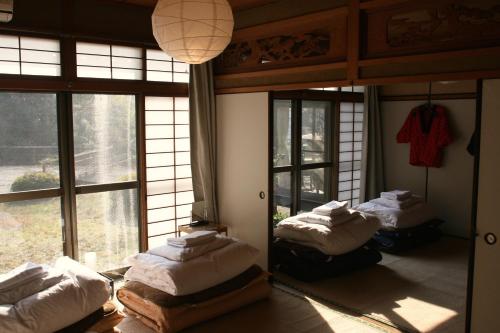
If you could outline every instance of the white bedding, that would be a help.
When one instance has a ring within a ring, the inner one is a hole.
[[[43,275],[47,273],[47,268],[41,265],[28,262],[23,264],[4,274],[0,274],[0,292],[5,292],[3,291],[14,289],[23,284],[28,283],[33,280],[38,278]]]
[[[346,212],[348,207],[348,202],[346,201],[339,202],[334,200],[318,207],[314,208],[311,212],[318,215],[330,216],[334,216]]]
[[[384,198],[378,198],[370,200],[370,202],[380,205],[396,209],[408,209],[418,204],[423,202],[423,199],[421,197],[413,196],[411,198],[400,201],[401,200],[395,200]]]
[[[181,237],[167,238],[167,244],[173,246],[185,248],[183,247],[191,247],[200,245],[205,244],[214,240],[217,234],[217,231],[204,230],[196,231]]]
[[[349,222],[334,226],[330,228],[326,226],[298,221],[281,221],[274,230],[274,236],[307,246],[315,248],[324,253],[330,255],[340,255],[355,250],[367,242],[375,233],[379,228],[379,222],[377,218],[368,214],[360,214],[360,216]]]
[[[371,202],[366,202],[352,208],[367,213],[376,215],[380,220],[383,229],[403,229],[417,226],[437,217],[431,206],[425,203],[419,203],[405,210],[395,208],[391,208]]]
[[[223,247],[234,241],[230,238],[217,235],[213,240],[199,245],[187,247],[180,247],[168,245],[161,246],[148,250],[147,253],[154,255],[163,257],[170,260],[179,261],[187,261]]]
[[[240,274],[254,264],[255,264],[259,251],[248,244],[236,240],[230,244],[188,261],[182,262],[170,260],[162,257],[146,253],[140,253],[127,258],[126,262],[132,266],[125,274],[125,279],[140,282],[152,287],[163,291],[171,295],[185,295],[195,293],[209,288],[226,281]]]
[[[304,213],[294,216],[288,218],[285,220],[293,221],[297,220],[303,222],[316,224],[320,224],[325,226],[330,227],[341,224],[346,223],[354,219],[359,217],[359,212],[351,209],[349,209],[343,213],[333,216],[334,217],[320,215],[313,213]]]
[[[0,305],[0,332],[19,333],[50,333],[68,326],[80,320],[94,312],[108,300],[110,291],[109,282],[103,277],[98,274],[66,257],[66,258],[56,263],[56,268],[63,268],[64,275],[61,281],[55,285],[21,300],[15,304]]]
[[[51,287],[56,284],[62,281],[64,277],[64,275],[62,271],[55,269],[49,269],[45,271],[35,279],[29,280],[22,284],[18,284],[15,288],[11,288],[7,290],[0,291],[0,304],[14,304],[23,299],[34,294]]]

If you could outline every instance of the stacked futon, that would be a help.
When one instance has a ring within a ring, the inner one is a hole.
[[[382,192],[380,197],[354,207],[356,210],[376,215],[380,219],[381,225],[381,229],[373,236],[373,244],[381,251],[392,253],[396,253],[413,248],[422,244],[428,243],[439,239],[442,233],[438,227],[443,221],[436,218],[434,211],[431,206],[424,202],[422,198],[414,195],[410,191],[404,190],[394,190],[389,192]]]
[[[45,266],[29,263],[20,266],[6,274],[0,275],[0,332],[32,333],[71,332],[84,332],[103,319],[109,311],[109,306],[105,305],[110,297],[111,291],[109,280],[74,261],[64,256],[56,262],[55,267]],[[116,322],[106,330],[112,329]]]
[[[267,273],[255,264],[258,254],[258,250],[243,242],[219,235],[212,231],[198,231],[182,237],[168,239],[167,244],[127,258],[127,263],[132,267],[125,273],[126,284],[117,291],[117,297],[125,307],[125,312],[138,318],[142,323],[158,332],[174,332],[220,315],[267,297],[271,289],[267,279]]]
[[[300,280],[311,281],[339,275],[375,264],[381,260],[381,256],[379,252],[364,245],[372,238],[379,227],[378,218],[346,208],[349,203],[333,201],[316,208],[312,212],[290,217],[278,223],[274,231],[275,240],[273,244],[273,263],[276,269]]]

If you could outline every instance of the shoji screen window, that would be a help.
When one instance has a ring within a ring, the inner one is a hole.
[[[52,76],[61,76],[60,53],[60,44],[59,40],[10,35],[0,35],[0,74],[6,74]]]
[[[362,149],[363,113],[364,103],[340,102],[340,122],[339,145],[338,196],[338,200],[348,200],[351,206],[359,204],[359,197]]]
[[[146,170],[147,192],[147,227],[149,248],[164,243],[167,237],[172,237],[176,232],[178,226],[190,223],[190,219],[193,199],[190,159],[189,114],[189,102],[187,97],[146,97],[145,104]]]
[[[150,81],[176,82],[183,83],[189,83],[189,65],[185,63],[177,61],[169,56],[161,50],[155,50],[150,49],[146,50],[147,68],[147,80]]]
[[[76,42],[77,64],[77,77],[112,79],[142,80],[142,49],[137,47],[119,46],[115,45],[101,44],[82,42]]]

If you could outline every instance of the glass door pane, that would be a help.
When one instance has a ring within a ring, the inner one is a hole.
[[[331,114],[330,110],[331,106],[331,102],[327,101],[306,101],[302,101],[302,115],[301,134],[302,148],[302,163],[305,164],[329,162],[331,158],[330,153],[331,142],[330,137],[331,126],[330,125]]]
[[[57,99],[55,93],[24,93],[0,92],[0,196],[13,192],[35,191],[60,188],[57,110]],[[0,274],[10,270],[27,261],[39,263],[50,263],[63,254],[63,245],[61,200],[56,194],[53,198],[30,200],[29,192],[19,201],[0,203]]]
[[[291,215],[292,197],[292,181],[291,172],[283,172],[279,173],[275,173],[273,176],[273,221],[276,223],[282,220]]]
[[[100,271],[115,269],[123,266],[123,258],[139,251],[139,229],[137,188],[109,191],[106,185],[116,183],[136,180],[137,161],[136,142],[136,112],[135,95],[74,94],[73,99],[73,121],[75,178],[77,187],[84,185],[99,185],[99,188],[91,188],[98,193],[77,194],[76,203],[77,228],[79,260],[93,269]]]
[[[124,258],[139,251],[138,214],[137,189],[124,190],[78,195],[77,200],[78,242],[79,260],[91,268],[101,272],[122,267]]]
[[[317,169],[313,169],[303,170],[300,177],[301,181],[300,187],[301,191],[300,196],[300,204],[299,211],[311,211],[313,208],[330,201],[331,195],[331,168],[319,168]]]
[[[61,202],[60,198],[51,198],[47,199],[27,200],[4,203],[0,203],[0,274],[4,273],[28,261],[47,264],[53,263],[57,258],[63,255],[62,228]]]
[[[136,158],[136,117],[135,96],[131,95],[74,94],[73,99],[74,152],[76,185],[102,184],[135,180],[137,167]]]
[[[273,163],[275,167],[280,166],[284,166],[292,164],[291,160],[292,128],[292,102],[289,100],[274,100],[273,121]]]
[[[56,94],[36,93],[22,93],[0,92],[0,193],[16,192],[60,187],[59,172],[59,155],[57,129],[57,103]]]

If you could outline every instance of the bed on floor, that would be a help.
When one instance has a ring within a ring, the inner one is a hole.
[[[268,297],[271,291],[271,287],[268,281],[268,274],[255,264],[258,250],[238,240],[218,235],[214,232],[201,231],[175,239],[170,239],[168,244],[126,258],[131,267],[125,274],[126,284],[117,291],[117,298],[124,306],[124,310],[127,314],[135,317],[145,325],[159,333],[167,333],[176,332],[196,324],[216,317]]]
[[[347,202],[333,201],[316,208],[310,213],[305,213],[290,217],[278,223],[274,231],[274,241],[272,245],[273,261],[273,266],[275,270],[285,273],[299,280],[310,282],[349,273],[354,270],[364,268],[375,264],[381,260],[380,253],[366,245],[379,228],[379,220],[371,215],[358,212],[347,208]]]
[[[379,198],[374,199],[356,206],[352,209],[376,216],[380,221],[380,228],[374,235],[370,245],[381,251],[392,253],[399,253],[440,239],[442,233],[439,227],[444,221],[438,218],[436,213],[430,204],[426,203],[422,198],[415,196],[409,191],[402,191],[396,190],[388,192],[382,192]]]

